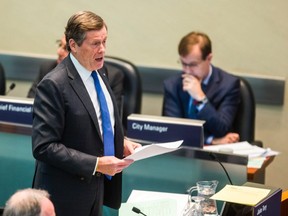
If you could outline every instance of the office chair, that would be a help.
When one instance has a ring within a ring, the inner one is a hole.
[[[288,190],[286,190],[282,192],[281,203],[281,216],[287,216],[288,214]]]
[[[122,117],[122,123],[126,130],[127,124],[127,116],[133,113],[138,113],[138,115],[141,111],[142,95],[142,87],[141,78],[139,72],[134,64],[126,60],[120,58],[108,56],[106,56],[105,59],[105,64],[111,65],[120,69],[124,74],[124,89],[122,105],[123,104],[122,110],[120,110],[120,113]]]
[[[1,63],[0,64],[0,95],[5,95],[6,89],[6,81],[4,69]]]
[[[263,145],[264,144],[260,141],[256,141],[255,138],[255,100],[254,95],[252,89],[250,85],[244,78],[240,77],[239,76],[240,82],[240,93],[241,101],[239,105],[237,113],[233,124],[234,132],[238,133],[240,137],[240,141],[246,141],[252,144],[257,145],[262,147]]]

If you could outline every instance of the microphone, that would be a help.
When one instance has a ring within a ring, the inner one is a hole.
[[[225,172],[226,176],[227,176],[229,181],[232,186],[233,184],[229,175],[227,171],[223,165],[213,152],[209,152],[209,155],[212,159],[217,161],[221,166]]]
[[[10,91],[14,89],[16,85],[15,83],[11,83],[11,85],[10,85],[8,90],[6,91],[5,95],[7,95]]]
[[[138,214],[143,214],[141,215],[148,216],[142,212],[141,211],[141,210],[135,207],[134,208],[133,206],[132,211]]]

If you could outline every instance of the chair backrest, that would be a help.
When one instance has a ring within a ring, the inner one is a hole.
[[[281,216],[287,216],[288,214],[288,190],[286,190],[282,192],[281,203]]]
[[[123,99],[122,120],[123,125],[126,129],[127,125],[127,116],[133,113],[138,113],[138,115],[141,111],[142,95],[142,87],[141,78],[139,72],[134,64],[126,60],[120,58],[108,56],[106,56],[105,59],[105,64],[111,65],[120,69],[124,74],[124,86]]]
[[[5,95],[6,89],[6,81],[4,69],[2,65],[1,64],[0,62],[0,95]]]
[[[240,89],[241,101],[239,105],[235,120],[234,121],[234,131],[238,133],[240,136],[240,141],[247,141],[251,143],[254,142],[255,124],[255,100],[254,95],[252,89],[250,85],[244,78],[240,77],[239,76],[240,82]]]

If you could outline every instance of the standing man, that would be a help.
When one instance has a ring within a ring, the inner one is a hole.
[[[165,80],[164,83],[164,100],[163,115],[175,117],[197,119],[205,121],[204,128],[204,144],[220,144],[237,142],[239,139],[239,134],[231,132],[233,128],[232,127],[240,100],[240,80],[234,76],[218,68],[211,65],[212,55],[212,47],[210,39],[206,34],[199,32],[191,32],[182,38],[179,44],[178,49],[180,60],[183,70],[182,74],[178,74]]]
[[[122,160],[124,156],[130,155],[139,144],[124,139],[122,127],[114,96],[106,78],[98,69],[103,68],[107,37],[107,26],[101,17],[89,11],[80,11],[71,16],[67,24],[65,33],[69,55],[41,80],[37,88],[34,103],[34,110],[32,139],[33,155],[36,159],[36,169],[34,178],[33,187],[47,190],[50,194],[57,216],[102,216],[102,204],[114,208],[119,208],[121,203],[122,170],[130,165],[133,161],[129,160]]]

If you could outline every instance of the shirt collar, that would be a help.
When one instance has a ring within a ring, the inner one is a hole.
[[[212,67],[210,64],[208,76],[201,82],[205,85],[208,85],[208,83],[211,77],[212,73]]]
[[[88,80],[90,78],[92,71],[90,71],[83,67],[79,62],[73,55],[73,54],[70,53],[70,56],[71,60],[79,74],[81,78],[84,82]],[[96,69],[95,71],[97,72]]]

